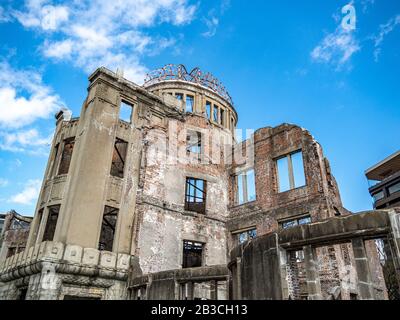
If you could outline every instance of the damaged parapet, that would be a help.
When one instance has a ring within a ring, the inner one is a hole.
[[[75,245],[66,245],[60,242],[49,242],[45,241],[7,259],[0,266],[0,281],[5,283],[0,294],[0,299],[54,299],[64,298],[65,296],[81,294],[80,290],[89,285],[99,288],[91,295],[86,298],[113,299],[124,299],[123,289],[128,276],[128,272],[134,263],[130,255],[113,253],[90,248],[85,248]],[[35,287],[28,286],[28,283],[20,282],[16,283],[12,280],[25,279],[30,278],[35,279]],[[26,288],[25,297],[21,297],[15,286]],[[68,284],[79,285],[74,289],[68,288]],[[14,296],[9,295],[13,292]]]

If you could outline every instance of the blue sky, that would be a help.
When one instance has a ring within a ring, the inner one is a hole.
[[[372,205],[364,173],[365,169],[399,149],[400,94],[398,77],[400,69],[400,2],[393,0],[367,0],[347,1],[325,0],[241,1],[237,0],[207,1],[175,0],[56,1],[44,0],[14,1],[0,0],[0,212],[14,209],[23,214],[32,215],[46,164],[49,145],[54,128],[54,114],[60,107],[68,107],[77,117],[86,94],[87,77],[97,66],[104,65],[113,70],[124,68],[125,76],[141,85],[146,72],[169,63],[183,63],[190,69],[197,66],[212,73],[224,82],[234,100],[239,116],[239,127],[255,129],[266,126],[275,126],[285,122],[297,124],[309,130],[321,144],[339,184],[344,205],[352,211],[369,210]],[[355,30],[344,30],[341,26],[343,5],[354,5],[357,20]]]

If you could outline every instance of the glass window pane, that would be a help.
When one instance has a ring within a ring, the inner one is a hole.
[[[248,239],[248,233],[246,232],[239,234],[239,244],[241,244],[247,241]]]
[[[288,169],[288,157],[285,157],[278,160],[277,161],[279,180],[279,192],[284,192],[290,190],[289,172]]]
[[[384,198],[384,192],[382,191],[379,192],[373,195],[374,200],[377,201],[378,201]]]
[[[186,98],[186,111],[189,112],[193,112],[194,101],[194,97],[189,95],[187,95]]]
[[[255,181],[255,177],[254,170],[249,170],[247,173],[247,185],[248,201],[254,201],[256,200]]]
[[[256,238],[257,234],[256,229],[252,229],[254,230],[250,230],[248,233],[250,238],[252,239]]]
[[[244,203],[244,199],[243,184],[243,178],[242,174],[241,174],[237,176],[238,194],[238,201],[239,205]]]
[[[304,168],[302,152],[298,152],[291,155],[293,170],[294,179],[296,188],[301,187],[306,185],[305,181]]]
[[[391,195],[395,193],[400,191],[400,183],[398,183],[388,188],[389,194]]]

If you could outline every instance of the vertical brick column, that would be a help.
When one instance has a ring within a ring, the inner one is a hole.
[[[218,300],[218,282],[216,280],[212,280],[211,282],[210,280],[210,296],[211,300]]]
[[[358,280],[359,298],[362,300],[374,300],[374,294],[372,277],[369,266],[368,259],[365,248],[364,240],[361,238],[352,239],[352,244],[355,262],[356,271],[357,271]]]
[[[318,267],[318,262],[315,248],[310,245],[307,246],[303,247],[304,254],[305,260],[306,271],[307,283],[308,296],[309,300],[323,300],[321,289]]]

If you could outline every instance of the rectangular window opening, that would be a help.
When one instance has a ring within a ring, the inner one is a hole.
[[[310,215],[306,215],[301,217],[289,220],[287,220],[280,222],[280,225],[282,229],[287,229],[301,225],[309,224],[312,222],[311,217]]]
[[[201,133],[196,131],[188,130],[187,133],[187,148],[186,146],[187,153],[198,154],[200,155],[202,152],[202,143],[201,139],[202,137]]]
[[[211,102],[207,101],[206,102],[206,114],[208,119],[211,119]]]
[[[59,213],[60,209],[60,205],[58,205],[54,206],[48,207],[48,215],[45,229],[42,242],[43,241],[53,241],[56,229]]]
[[[69,138],[71,139],[66,139],[64,142],[64,146],[61,158],[61,160],[59,168],[58,175],[68,174],[70,164],[72,157],[74,145],[74,138]]]
[[[121,101],[120,108],[119,119],[128,123],[132,123],[132,119],[133,111],[134,108],[133,105],[124,101]]]
[[[112,161],[111,167],[110,174],[115,177],[123,178],[124,174],[125,161],[127,152],[128,143],[118,138],[117,137],[114,146]]]
[[[218,121],[219,117],[218,106],[216,105],[214,105],[213,110],[213,121],[216,123],[220,122]]]
[[[238,243],[241,244],[246,242],[257,237],[257,232],[255,228],[237,234]]]
[[[293,189],[302,187],[306,185],[304,169],[304,164],[303,160],[302,151],[298,151],[287,155],[281,158],[276,161],[277,166],[277,170],[279,185],[279,192],[285,192]]]
[[[255,179],[255,174],[254,169],[250,169],[237,175],[236,177],[237,185],[237,204],[241,205],[245,203],[251,202],[256,200]]]
[[[199,179],[191,178],[187,178],[186,181],[185,209],[185,210],[190,211],[196,212],[201,214],[205,214],[206,204],[206,181]]]
[[[98,247],[99,250],[104,251],[108,251],[113,252],[113,246],[116,226],[118,215],[119,210],[113,207],[105,206],[102,222],[101,229],[100,237]]]
[[[201,267],[202,265],[203,250],[204,244],[202,243],[191,241],[184,240],[183,245],[183,262],[182,267],[185,268],[192,268]]]
[[[220,109],[220,124],[223,126],[225,126],[225,110],[221,108]]]
[[[186,112],[194,112],[194,97],[190,95],[187,95],[186,98]]]

